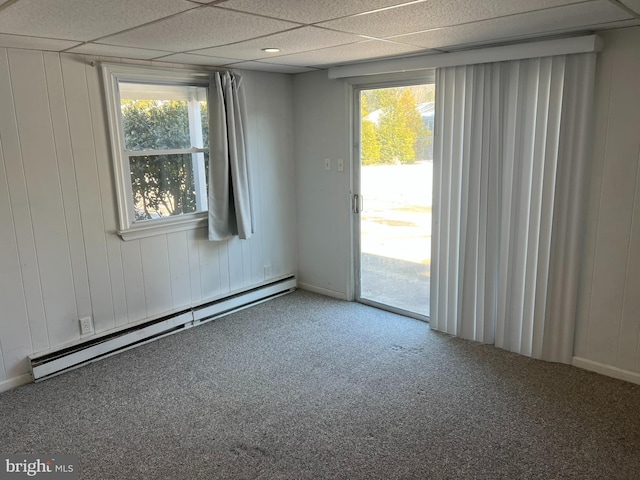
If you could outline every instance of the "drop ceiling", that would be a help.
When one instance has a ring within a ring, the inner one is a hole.
[[[294,73],[375,59],[455,51],[485,45],[508,43],[538,37],[547,37],[640,25],[640,0],[287,0],[0,0],[0,47],[24,48],[143,60]],[[269,47],[281,49],[278,53],[267,53],[262,50]]]

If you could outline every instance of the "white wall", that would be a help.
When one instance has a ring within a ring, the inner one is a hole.
[[[21,382],[29,370],[26,356],[79,339],[79,317],[92,316],[96,333],[106,332],[134,322],[180,310],[265,281],[264,266],[271,266],[271,278],[296,272],[295,202],[294,191],[292,77],[285,75],[244,71],[248,112],[248,139],[258,211],[256,235],[249,241],[208,242],[204,228],[123,242],[115,233],[117,216],[110,151],[99,68],[88,65],[94,58],[58,53],[0,48],[0,387]]]
[[[599,56],[597,67],[595,153],[587,229],[575,347],[575,354],[589,361],[640,374],[640,176],[639,164],[640,142],[640,27],[602,32],[604,50]],[[348,213],[349,175],[322,171],[322,158],[348,156],[350,145],[347,95],[348,86],[341,80],[328,80],[326,71],[296,75],[294,86],[296,122],[295,154],[297,163],[298,205],[299,279],[315,289],[325,289],[346,298],[350,293],[350,222]],[[615,374],[610,368],[606,373]]]
[[[296,182],[298,239],[298,281],[302,287],[347,300],[351,294],[351,234],[350,191],[351,180],[350,151],[349,88],[343,80],[328,80],[326,70],[294,76],[294,91]],[[337,172],[336,159],[344,159],[344,172]],[[331,171],[324,170],[324,158],[331,159]]]
[[[594,157],[586,239],[586,245],[575,347],[575,355],[586,360],[640,374],[640,27],[603,32],[604,50],[599,56],[597,70]]]

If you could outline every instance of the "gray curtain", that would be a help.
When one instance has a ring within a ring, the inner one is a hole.
[[[209,218],[208,227],[210,240],[221,241],[237,235],[242,239],[249,239],[254,232],[251,192],[245,141],[245,106],[242,79],[239,75],[229,72],[215,72],[210,77],[208,106],[209,116],[209,185],[208,200]]]

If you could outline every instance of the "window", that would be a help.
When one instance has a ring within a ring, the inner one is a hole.
[[[208,164],[208,116],[207,105],[208,75],[203,72],[177,72],[121,65],[103,65],[107,93],[113,156],[117,187],[120,224],[120,234],[124,240],[201,226],[206,221]]]

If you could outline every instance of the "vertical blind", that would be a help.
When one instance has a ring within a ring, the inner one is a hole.
[[[436,71],[436,133],[434,141],[434,186],[431,303],[431,327],[464,338],[487,343],[532,357],[569,363],[572,357],[582,233],[582,220],[589,168],[589,137],[595,70],[595,52],[476,65],[441,68]]]

